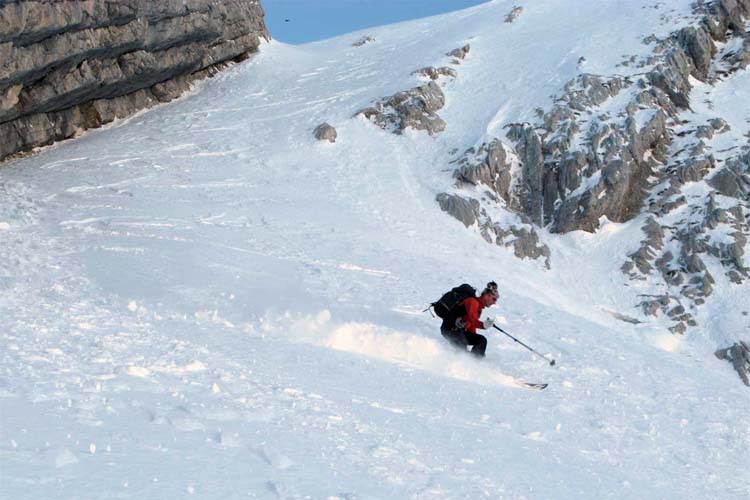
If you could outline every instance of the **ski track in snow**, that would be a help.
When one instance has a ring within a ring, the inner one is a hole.
[[[601,8],[581,7],[572,17],[563,1],[529,2],[517,23],[495,27],[514,4],[496,1],[459,13],[371,30],[377,42],[356,49],[350,45],[361,33],[304,46],[264,44],[260,55],[198,86],[192,95],[3,166],[0,176],[0,490],[10,498],[448,498],[748,498],[748,396],[728,363],[712,360],[710,342],[670,336],[659,321],[635,324],[618,321],[610,312],[634,313],[618,266],[640,224],[606,224],[598,235],[569,234],[555,242],[552,272],[487,243],[438,210],[433,196],[452,182],[444,160],[455,145],[466,146],[540,106],[574,73],[579,53],[605,75],[611,60],[597,46],[621,32],[624,51],[646,51],[632,24],[651,22],[667,33],[680,16],[663,25],[658,13],[593,33],[581,29],[567,47],[551,48],[535,69],[526,62],[540,46],[539,26],[547,25],[548,39],[560,40],[574,27],[595,27]],[[447,133],[434,139],[416,132],[395,137],[352,115],[375,99],[417,84],[410,72],[429,64],[447,64],[446,52],[469,41],[473,47],[455,82],[445,85]],[[497,323],[558,363],[552,368],[501,334],[489,333],[488,357],[480,361],[448,349],[439,337],[437,320],[419,312],[446,289],[464,280],[479,286],[491,278],[502,284]],[[337,126],[336,145],[315,143],[310,131],[323,120]],[[485,73],[500,45],[508,63],[499,76]],[[541,393],[518,387],[516,380],[551,383]],[[620,16],[641,9],[607,1]],[[581,283],[581,261],[596,279]],[[506,102],[497,89],[517,97]]]

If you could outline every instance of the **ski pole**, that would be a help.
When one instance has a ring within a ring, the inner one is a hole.
[[[502,329],[496,325],[492,326],[516,342],[520,344],[529,350],[541,357],[547,361],[547,358],[538,352],[519,340],[506,332]],[[549,363],[550,367],[555,365],[555,361],[553,358]]]

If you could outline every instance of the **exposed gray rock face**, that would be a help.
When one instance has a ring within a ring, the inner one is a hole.
[[[492,229],[496,236],[495,243],[499,246],[512,247],[514,251],[515,256],[522,259],[526,258],[535,259],[544,258],[545,265],[549,270],[551,253],[547,245],[542,244],[536,231],[532,225],[519,226],[513,225],[506,229],[499,224],[493,224]]]
[[[692,27],[687,27],[679,31],[678,38],[681,45],[689,56],[691,60],[693,67],[692,75],[700,80],[706,80],[708,77],[709,70],[713,56],[716,52],[716,48],[708,30]]]
[[[326,140],[332,143],[334,143],[337,137],[337,132],[334,127],[327,123],[321,123],[314,131],[314,135],[318,140],[322,141]]]
[[[583,153],[585,160],[583,174],[590,177],[598,171],[600,176],[589,181],[590,187],[577,194],[568,192],[567,186],[561,185],[560,178],[570,176],[567,172],[561,177],[561,167],[548,169],[548,180],[544,186],[545,206],[545,221],[552,221],[552,231],[563,232],[578,229],[593,231],[598,227],[599,218],[605,216],[610,220],[621,223],[639,213],[648,185],[648,178],[670,142],[666,124],[666,115],[661,109],[651,111],[634,111],[634,115],[627,117],[624,128],[614,124],[600,124],[595,122],[589,129],[590,148],[584,147]],[[568,168],[570,162],[553,153],[556,163]],[[579,167],[573,173],[581,172]]]
[[[725,42],[727,33],[740,34],[744,33],[744,24],[743,19],[750,15],[750,0],[719,0],[711,2],[705,2],[701,7],[705,12],[704,24],[711,34],[712,38],[718,41]]]
[[[436,198],[442,210],[448,213],[468,227],[478,224],[482,237],[489,243],[493,243],[499,246],[512,248],[516,257],[536,259],[544,258],[545,267],[550,268],[550,249],[541,242],[535,228],[529,223],[511,224],[507,227],[492,221],[480,204],[478,200],[463,197],[455,194],[441,193]]]
[[[660,310],[667,308],[670,305],[671,299],[669,295],[662,295],[642,301],[639,306],[642,310],[643,314],[649,316],[656,316]]]
[[[443,209],[469,226],[478,221],[481,235],[489,242],[500,246],[512,248],[516,257],[535,259],[544,258],[545,266],[550,267],[550,251],[546,244],[541,243],[537,232],[526,216],[522,214],[520,223],[508,224],[501,224],[493,221],[482,206],[504,202],[506,206],[519,204],[525,192],[520,186],[511,186],[511,172],[513,165],[502,142],[498,139],[493,139],[475,148],[470,148],[458,159],[453,162],[457,165],[454,175],[458,187],[473,186],[484,187],[485,200],[483,205],[473,199],[467,200],[457,195],[442,194],[437,198]]]
[[[509,204],[510,200],[511,165],[506,162],[506,152],[501,140],[495,139],[490,142],[482,144],[477,150],[473,148],[467,150],[461,158],[456,161],[458,168],[453,175],[460,181],[474,185],[482,183],[489,187]]]
[[[713,176],[708,181],[711,186],[723,195],[746,201],[750,201],[750,151],[742,156],[729,160],[723,169],[719,171]]]
[[[49,1],[0,2],[0,135],[4,139],[0,145],[0,158],[69,137],[83,129],[97,126],[154,104],[172,99],[188,88],[192,80],[212,75],[226,62],[241,60],[258,49],[260,37],[268,38],[260,3],[237,0],[171,0],[160,2],[141,0],[125,0],[114,2],[103,0],[79,1]]]
[[[384,129],[401,135],[406,128],[412,128],[416,130],[425,130],[431,135],[441,132],[445,129],[446,123],[435,113],[445,105],[445,97],[439,86],[435,82],[431,81],[424,85],[401,92],[377,102],[373,107],[366,108],[358,112],[357,115],[362,115]]]
[[[480,206],[478,201],[473,199],[467,199],[457,195],[451,195],[446,193],[442,193],[437,196],[437,200],[442,210],[448,213],[463,223],[467,228],[476,223],[479,215]]]
[[[656,87],[664,91],[678,108],[685,109],[689,108],[689,95],[691,88],[689,77],[691,74],[696,73],[695,66],[683,47],[671,39],[664,42],[669,48],[665,59],[657,65],[655,69],[648,73],[647,77],[650,83]],[[676,35],[679,39],[680,34]]]
[[[629,255],[631,261],[625,263],[622,270],[635,278],[639,277],[633,272],[633,267],[637,268],[643,275],[651,274],[652,268],[651,264],[658,252],[663,247],[664,239],[664,231],[655,218],[650,217],[642,228],[646,235],[646,239],[641,241],[641,247],[635,252]]]
[[[542,150],[542,141],[534,128],[528,124],[512,125],[507,136],[516,143],[516,150],[521,163],[521,172],[519,186],[517,194],[517,206],[520,211],[530,217],[532,222],[541,226],[543,222],[543,183],[545,171],[544,166],[544,158]]]
[[[697,138],[706,139],[712,139],[714,134],[714,129],[710,126],[705,125],[699,126],[696,130],[695,135]]]
[[[606,115],[592,115],[592,110],[632,86],[633,82],[621,77],[606,78],[585,74],[566,84],[565,92],[549,112],[542,114],[542,126],[534,127],[529,124],[511,124],[506,134],[521,165],[517,209],[538,225],[551,224],[551,231],[562,232],[578,229],[595,231],[601,216],[617,222],[624,221],[639,213],[653,169],[665,155],[670,139],[666,122],[669,113],[677,113],[666,93],[654,88],[637,92],[625,110],[626,116],[624,123]],[[578,189],[584,178],[589,178],[589,187],[583,191]]]
[[[717,358],[731,362],[741,379],[746,386],[750,387],[750,345],[748,342],[740,341],[732,346],[724,349],[717,350],[715,354]]]
[[[690,182],[697,182],[703,179],[709,171],[710,171],[715,167],[714,158],[710,156],[708,157],[695,157],[689,158],[675,168],[674,174],[679,182],[683,184]]]

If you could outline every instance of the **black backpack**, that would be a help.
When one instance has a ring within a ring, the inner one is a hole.
[[[476,289],[468,284],[463,284],[445,293],[439,300],[430,304],[437,316],[443,319],[448,319],[452,316],[459,316],[455,314],[455,309],[467,298],[476,296]]]

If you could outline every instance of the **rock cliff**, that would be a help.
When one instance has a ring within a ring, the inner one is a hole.
[[[717,158],[710,139],[728,131],[730,126],[720,117],[698,123],[691,115],[691,91],[696,81],[710,85],[727,78],[750,65],[750,38],[746,25],[750,15],[750,0],[720,0],[693,4],[694,22],[662,39],[651,35],[642,41],[654,49],[643,61],[634,57],[625,64],[637,66],[630,76],[581,74],[566,84],[549,110],[539,109],[535,123],[512,123],[505,126],[504,134],[466,152],[456,163],[455,178],[485,194],[486,200],[463,200],[460,194],[442,194],[438,200],[442,208],[469,226],[475,222],[488,233],[479,215],[499,204],[519,216],[532,236],[542,226],[556,234],[575,230],[596,231],[602,218],[621,223],[646,213],[642,245],[621,267],[631,280],[651,283],[663,291],[639,304],[644,315],[666,314],[673,323],[672,332],[682,333],[695,324],[694,313],[711,293],[718,278],[738,285],[750,277],[745,254],[750,235],[750,144],[732,144],[732,155],[724,160]],[[696,184],[705,184],[706,197],[686,196],[685,189]],[[723,277],[710,273],[704,260],[718,260]],[[548,256],[540,251],[519,253],[533,257]]]
[[[0,154],[0,160],[12,154],[74,136],[79,131],[98,126],[160,102],[169,101],[184,92],[191,81],[213,74],[227,62],[241,60],[257,50],[261,38],[269,38],[260,1],[224,0],[116,0],[49,1],[0,0]]]

